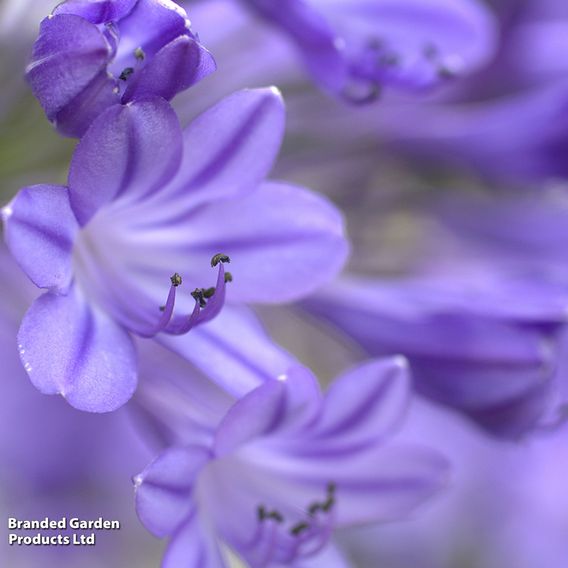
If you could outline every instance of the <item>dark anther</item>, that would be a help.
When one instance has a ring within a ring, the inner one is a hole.
[[[123,81],[127,81],[130,76],[134,73],[134,69],[132,67],[128,67],[123,70],[119,76],[119,79]]]
[[[204,299],[210,299],[215,294],[216,290],[215,286],[210,288],[206,289],[202,289]]]
[[[297,536],[309,528],[309,524],[305,522],[301,522],[291,527],[290,531],[292,535]]]
[[[263,521],[269,519],[275,520],[276,522],[280,523],[284,522],[284,518],[281,513],[275,510],[269,512],[263,505],[262,505],[257,508],[257,515],[259,521]]]
[[[219,253],[215,255],[214,255],[211,260],[211,265],[212,267],[216,267],[219,263],[230,263],[231,261],[229,256],[225,254]]]
[[[163,305],[159,307],[159,310],[162,312],[164,312],[166,308],[166,307],[167,306]]]
[[[317,502],[315,502],[309,506],[308,511],[310,516],[314,516],[319,510],[323,508],[323,505]]]
[[[271,511],[267,516],[267,518],[272,519],[279,523],[280,523],[284,522],[284,518],[281,513],[280,513],[277,511]]]
[[[170,278],[171,282],[174,287],[177,287],[181,285],[182,283],[182,278],[178,273],[174,273]]]
[[[145,54],[142,48],[143,47],[137,47],[134,52],[135,58],[139,61],[143,61],[145,58]]]
[[[206,307],[207,303],[205,298],[204,295],[204,290],[202,289],[196,288],[192,293],[191,291],[191,296],[197,301],[198,301],[201,308],[202,308]]]
[[[333,507],[335,503],[335,499],[333,495],[329,495],[325,502],[321,505],[321,509],[325,512],[329,512]]]
[[[334,482],[330,482],[327,486],[327,491],[328,495],[333,494],[335,493],[336,489],[336,485]]]
[[[233,278],[232,273],[228,272],[226,272],[224,276],[224,279],[225,283],[233,282]]]

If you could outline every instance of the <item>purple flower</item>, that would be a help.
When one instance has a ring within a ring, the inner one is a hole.
[[[76,408],[91,411],[110,411],[122,405],[133,393],[137,379],[136,354],[130,334],[151,338],[160,332],[180,335],[218,315],[225,299],[225,274],[222,260],[232,259],[231,270],[234,280],[227,298],[232,302],[278,302],[294,300],[309,293],[335,275],[345,261],[347,251],[342,218],[333,205],[303,189],[281,183],[263,182],[280,147],[284,126],[284,111],[280,95],[273,89],[237,92],[200,116],[182,133],[172,108],[162,99],[154,98],[108,109],[95,121],[77,147],[72,160],[67,187],[41,185],[24,188],[3,211],[6,242],[22,269],[38,287],[48,289],[27,312],[18,335],[22,360],[34,385],[45,394],[61,394]],[[211,265],[219,265],[216,282],[211,279]]]
[[[306,302],[307,309],[332,322],[362,345],[369,354],[378,355],[401,353],[409,359],[416,388],[421,394],[464,413],[494,435],[514,439],[534,429],[554,401],[555,379],[559,331],[564,323],[568,298],[566,290],[551,283],[500,278],[483,272],[477,275],[465,272],[461,275],[399,279],[391,281],[375,279],[346,278]]]
[[[151,95],[158,95],[169,101],[179,92],[188,88],[215,70],[215,61],[190,30],[190,23],[184,10],[170,0],[68,0],[59,5],[50,16],[43,20],[27,71],[27,78],[35,95],[39,100],[48,118],[62,135],[81,137],[94,119],[109,107],[118,103],[125,103]]]
[[[406,363],[400,357],[367,363],[339,377],[323,397],[315,378],[307,369],[295,366],[277,380],[267,380],[236,402],[224,392],[210,393],[209,434],[202,442],[169,448],[135,478],[137,511],[144,525],[158,537],[172,537],[162,566],[169,567],[219,568],[226,565],[224,551],[229,549],[251,566],[323,566],[327,568],[347,566],[330,541],[336,528],[389,520],[405,515],[442,487],[446,477],[446,463],[438,454],[421,447],[389,441],[404,417],[409,395],[409,380]],[[185,416],[199,417],[191,397],[186,406]],[[186,378],[186,389],[193,383]],[[165,367],[166,373],[178,371]]]
[[[364,102],[375,99],[383,85],[415,90],[434,86],[456,75],[469,72],[483,64],[492,56],[496,41],[494,20],[488,10],[475,0],[438,0],[426,2],[419,0],[293,0],[243,0],[251,9],[289,35],[299,49],[310,73],[324,89],[353,101]]]

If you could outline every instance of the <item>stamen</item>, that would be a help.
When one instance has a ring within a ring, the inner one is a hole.
[[[323,505],[318,502],[314,502],[316,503],[311,504],[308,509],[309,515],[313,517],[317,512],[323,508]]]
[[[174,287],[177,287],[181,285],[183,281],[181,276],[176,272],[170,278],[171,282]]]
[[[257,508],[257,515],[260,522],[270,519],[274,520],[279,523],[284,523],[284,518],[282,514],[276,510],[268,511],[267,512],[266,508],[262,505]]]
[[[119,76],[119,79],[123,81],[127,81],[130,76],[134,73],[134,68],[130,67],[128,67],[123,70]]]
[[[134,52],[135,58],[139,61],[143,61],[145,58],[145,53],[142,48],[143,47],[137,47]]]
[[[203,295],[204,298],[208,299],[212,297],[215,293],[216,292],[216,288],[215,287],[211,287],[207,289],[202,289]],[[226,282],[226,277],[225,280]]]
[[[219,263],[230,263],[231,261],[229,256],[225,254],[221,253],[217,253],[219,254],[214,255],[211,260],[211,265],[212,267],[216,267]]]
[[[196,288],[192,293],[191,291],[191,296],[198,302],[200,307],[202,308],[206,307],[207,303],[204,296],[204,289]]]
[[[333,507],[335,504],[335,497],[332,495],[330,495],[325,502],[321,505],[321,509],[325,512],[329,512]]]
[[[310,525],[306,522],[302,521],[293,526],[290,530],[290,533],[295,536],[298,536],[303,532],[308,529],[309,529]]]

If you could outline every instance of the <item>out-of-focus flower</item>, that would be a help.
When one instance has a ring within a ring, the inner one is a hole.
[[[309,311],[332,323],[355,340],[366,352],[377,356],[400,353],[408,357],[417,389],[420,393],[466,414],[487,430],[499,436],[514,438],[533,432],[559,410],[558,394],[561,378],[557,372],[559,361],[559,337],[568,319],[568,273],[566,259],[566,202],[541,197],[517,199],[452,199],[436,206],[410,265],[395,276],[386,274],[348,275],[303,304]]]
[[[397,0],[288,0],[284,2],[275,0],[245,0],[246,4],[259,15],[289,35],[299,49],[308,68],[316,81],[326,90],[356,102],[374,101],[383,85],[415,90],[431,87],[456,75],[467,73],[483,65],[493,54],[496,42],[495,27],[491,13],[479,2],[472,0],[449,1]]]
[[[110,534],[99,534],[96,549],[89,550],[82,547],[9,546],[7,537],[0,541],[0,561],[3,566],[33,566],[44,565],[73,566],[118,565],[142,562],[144,556],[155,554],[150,543],[133,546],[141,536],[131,505],[128,479],[150,460],[150,454],[134,430],[125,409],[111,415],[90,415],[76,411],[59,399],[46,399],[30,385],[19,359],[16,338],[19,321],[30,301],[37,295],[37,291],[21,272],[4,247],[0,245],[0,277],[2,284],[2,295],[0,299],[0,358],[2,365],[0,384],[3,394],[0,401],[0,508],[7,516],[20,519],[54,519],[78,517],[89,519],[102,517],[121,521],[120,540]]]
[[[431,496],[445,484],[447,463],[436,453],[426,448],[391,440],[405,415],[409,394],[407,367],[401,357],[365,363],[337,379],[323,397],[313,375],[303,367],[295,366],[277,380],[268,378],[238,401],[220,389],[208,391],[209,413],[203,414],[191,395],[183,402],[186,420],[202,424],[199,441],[195,436],[190,445],[172,447],[164,452],[135,479],[138,514],[147,528],[156,535],[172,539],[165,556],[164,567],[225,567],[225,546],[251,566],[310,566],[341,567],[347,565],[330,541],[335,528],[388,520],[403,516]],[[162,376],[183,372],[183,367],[162,366]],[[192,378],[185,374],[185,391],[192,393]]]
[[[566,320],[567,292],[536,283],[499,282],[495,279],[475,281],[473,276],[406,280],[344,279],[309,302],[309,310],[336,324],[373,355],[401,353],[408,357],[418,392],[463,412],[489,431],[501,437],[518,437],[536,426],[552,400],[557,352],[557,333]]]
[[[171,0],[67,0],[56,7],[52,15],[43,20],[26,74],[34,94],[40,102],[48,118],[62,135],[81,137],[94,119],[110,106],[156,95],[169,100],[215,70],[214,59],[191,31],[190,23],[184,10]]]
[[[462,84],[453,93],[418,104],[394,100],[377,120],[378,132],[396,151],[421,160],[427,164],[444,164],[467,171],[470,175],[503,182],[531,186],[536,182],[567,178],[568,174],[564,157],[568,147],[565,116],[568,103],[568,67],[563,58],[556,55],[568,49],[568,14],[562,2],[530,0],[516,3],[513,11],[503,16],[501,24],[501,42],[496,59],[485,69]]]
[[[225,297],[224,252],[234,259],[232,302],[279,302],[299,299],[333,277],[344,263],[347,251],[341,215],[330,203],[299,187],[263,182],[279,149],[284,127],[284,110],[279,94],[273,89],[240,92],[224,100],[195,120],[183,133],[168,103],[156,98],[109,109],[95,121],[75,151],[70,170],[68,186],[36,186],[24,188],[3,211],[8,248],[36,286],[49,290],[31,306],[18,333],[22,360],[34,385],[45,394],[61,394],[75,407],[90,411],[110,411],[127,402],[135,388],[137,377],[136,353],[129,333],[151,338],[160,332],[182,334],[219,314]],[[199,288],[176,300],[191,315],[184,316],[174,313],[177,291],[184,279]],[[212,264],[220,268],[215,288],[204,287]]]

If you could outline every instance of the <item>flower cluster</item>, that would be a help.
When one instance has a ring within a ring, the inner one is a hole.
[[[507,518],[513,506],[492,510],[488,503],[507,485],[486,464],[517,465],[524,457],[514,441],[531,442],[564,429],[567,416],[568,283],[566,182],[565,69],[549,62],[566,11],[559,16],[552,0],[492,5],[481,0],[105,0],[64,0],[40,21],[26,67],[14,57],[6,74],[24,78],[48,133],[35,137],[36,119],[17,80],[8,83],[0,101],[0,156],[11,143],[10,117],[19,113],[33,125],[21,144],[31,156],[49,145],[62,159],[50,169],[0,166],[0,180],[26,185],[2,202],[0,353],[6,365],[4,432],[18,419],[22,427],[0,438],[0,463],[15,463],[16,475],[0,466],[0,506],[6,499],[2,485],[39,495],[32,514],[77,506],[60,487],[102,488],[90,478],[112,476],[109,493],[120,502],[123,483],[132,478],[135,498],[128,509],[152,535],[167,540],[164,568],[338,568],[379,566],[441,568],[525,565],[512,553],[482,559],[482,546],[467,541],[464,519]],[[0,32],[14,44],[35,0],[0,9]],[[428,533],[444,553],[432,556],[415,536],[433,519]],[[501,540],[532,531],[534,523],[518,521]],[[552,568],[567,553],[564,541],[541,568]],[[471,193],[467,197],[445,194],[458,180]],[[138,565],[143,554],[130,552],[117,565]],[[540,196],[525,190],[536,181],[547,186]],[[546,465],[551,449],[532,453]],[[467,491],[488,493],[475,504]],[[75,449],[70,460],[63,438]],[[451,473],[460,484],[452,494]]]

